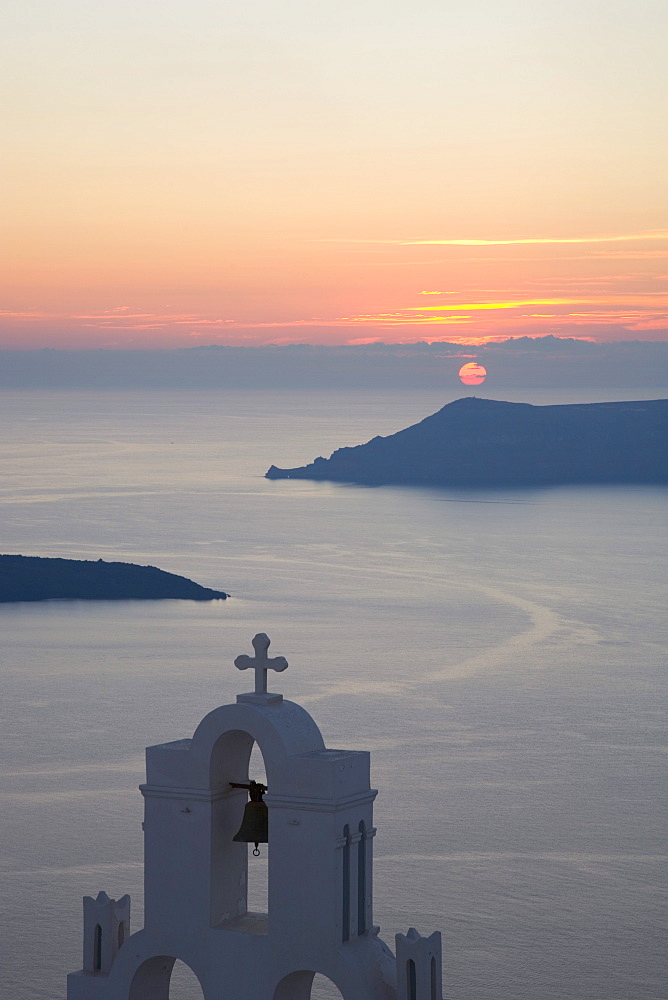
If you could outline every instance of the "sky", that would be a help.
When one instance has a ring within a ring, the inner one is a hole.
[[[0,348],[147,348],[207,345],[402,343],[422,340],[479,345],[517,336],[581,337],[599,341],[668,341],[668,57],[668,4],[663,0],[341,0],[327,4],[315,0],[9,0],[4,9],[1,49],[5,118],[0,194],[3,228],[0,288]]]

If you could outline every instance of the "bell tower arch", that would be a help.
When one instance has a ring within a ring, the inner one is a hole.
[[[373,805],[377,792],[370,785],[370,753],[327,748],[315,722],[301,706],[267,690],[267,672],[287,669],[284,657],[268,657],[269,638],[262,633],[253,638],[254,656],[238,656],[234,663],[239,670],[255,669],[255,689],[208,713],[190,738],[146,748],[147,780],[140,788],[145,802],[144,837],[145,927],[125,939],[104,968],[86,967],[68,977],[68,1000],[147,1000],[167,1000],[171,964],[178,958],[191,968],[199,980],[205,1000],[227,996],[241,1000],[308,1000],[313,976],[320,973],[336,985],[345,1000],[423,1000],[421,991],[413,998],[402,981],[415,951],[423,965],[436,951],[423,955],[411,936],[408,957],[404,956],[399,995],[395,957],[380,938],[372,917]],[[267,914],[249,913],[247,895],[249,855],[247,843],[235,840],[248,801],[249,763],[254,743],[260,748],[266,768],[268,841],[270,846]],[[439,977],[437,995],[425,994],[425,1000],[441,1000]]]

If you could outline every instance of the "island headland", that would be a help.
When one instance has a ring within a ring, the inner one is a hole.
[[[228,598],[226,593],[203,587],[186,578],[153,567],[121,562],[90,561],[3,554],[0,558],[0,602],[42,601],[52,599],[103,600],[142,600],[175,599],[205,601]]]
[[[453,402],[416,424],[387,437],[376,437],[365,444],[338,449],[327,459],[320,457],[304,467],[284,469],[272,465],[265,475],[270,479],[288,478],[337,481],[365,485],[421,485],[462,488],[525,487],[570,484],[668,483],[668,399],[580,404],[535,405],[468,397]]]

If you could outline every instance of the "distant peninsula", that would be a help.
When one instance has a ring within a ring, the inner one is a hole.
[[[16,555],[0,555],[0,603],[62,599],[93,600],[145,600],[174,599],[204,601],[227,598],[227,593],[202,587],[186,578],[153,567],[121,562],[89,561]]]
[[[469,397],[453,401],[419,423],[387,437],[376,437],[362,445],[337,449],[328,460],[321,457],[306,466],[286,470],[272,465],[265,475],[270,479],[302,479],[335,481],[366,485],[415,485],[463,488],[528,487],[567,484],[668,484],[668,398],[646,401],[553,405],[535,405]]]

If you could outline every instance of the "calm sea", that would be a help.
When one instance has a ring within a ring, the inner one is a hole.
[[[2,633],[0,719],[0,997],[4,1000],[61,1000],[67,973],[81,965],[81,896],[132,894],[134,929],[142,923],[142,782],[144,746],[191,735],[202,716],[249,686],[231,663],[258,630],[291,662],[278,688],[313,712],[329,746],[371,750],[376,804],[375,917],[386,940],[411,926],[444,932],[444,994],[454,1000],[658,1000],[664,998],[661,767],[666,655],[666,522],[668,490],[659,488],[574,488],[477,494],[264,480],[269,464],[289,467],[415,422],[467,391],[446,393],[229,392],[4,394],[0,399],[2,552],[150,563],[231,593],[228,602],[56,602],[0,606]],[[503,397],[539,403],[657,395],[517,392]],[[171,992],[175,1000],[191,997],[185,972]],[[262,892],[262,862],[253,876]]]

